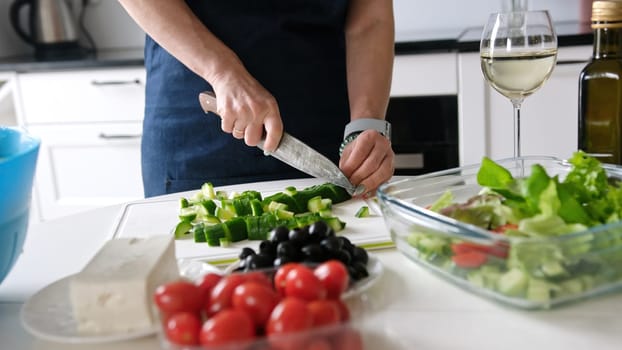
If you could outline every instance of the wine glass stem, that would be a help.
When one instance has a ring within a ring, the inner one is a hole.
[[[516,158],[521,156],[520,141],[520,116],[521,102],[514,101],[512,102],[513,106],[514,132],[514,157]]]

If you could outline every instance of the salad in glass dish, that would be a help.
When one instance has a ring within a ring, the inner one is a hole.
[[[385,221],[399,250],[411,259],[431,269],[461,286],[485,296],[523,308],[543,308],[618,289],[622,284],[622,175],[622,168],[604,164],[580,151],[567,161],[543,157],[523,157],[496,162],[485,157],[480,165],[453,169],[386,184],[379,189],[379,197],[385,216]]]

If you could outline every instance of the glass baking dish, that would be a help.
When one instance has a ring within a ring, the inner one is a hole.
[[[481,165],[477,164],[389,182],[379,187],[378,196],[388,230],[399,251],[413,261],[467,290],[490,299],[524,309],[544,309],[610,292],[620,290],[622,286],[622,221],[593,227],[583,231],[560,235],[535,238],[508,236],[477,227],[426,209],[448,190],[453,194],[455,203],[462,203],[480,192],[482,188],[477,181],[477,173]],[[557,174],[562,181],[571,168],[571,163],[551,157],[538,157],[532,156],[495,161],[510,171],[515,178],[529,175],[533,164],[540,164],[551,177]],[[468,264],[458,263],[455,257],[459,252],[456,247],[474,247],[485,254],[485,263]],[[622,166],[602,165],[609,176],[622,179]]]

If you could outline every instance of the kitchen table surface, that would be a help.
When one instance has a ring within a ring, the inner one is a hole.
[[[366,349],[548,349],[619,349],[622,343],[622,294],[612,294],[546,311],[525,311],[501,305],[474,295],[444,281],[410,261],[392,247],[372,251],[384,267],[384,272],[373,286],[357,299],[359,311],[354,325],[361,331]],[[31,226],[23,252],[10,274],[0,286],[0,349],[130,349],[135,350],[160,348],[156,336],[149,336],[134,340],[100,344],[73,344],[52,342],[34,337],[25,330],[20,321],[20,310],[24,302],[40,289],[59,279],[78,272],[107,240],[119,235],[120,223],[127,218],[128,203],[89,211]],[[233,190],[237,188],[262,190],[266,187],[283,189],[293,181],[286,181],[227,187]],[[177,199],[183,194],[174,194],[132,203],[128,205],[160,203]],[[152,233],[170,232],[170,227],[157,227],[162,224],[153,217],[145,217],[140,221],[153,224]],[[160,212],[160,217],[175,216],[174,212]],[[376,224],[382,220],[376,216]]]

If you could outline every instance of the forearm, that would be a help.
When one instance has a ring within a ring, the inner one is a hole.
[[[350,6],[346,26],[346,51],[347,77],[351,115],[352,120],[360,118],[375,118],[384,119],[389,99],[394,56],[394,30],[393,5],[391,0],[352,0]]]
[[[227,70],[242,69],[242,64],[235,54],[205,27],[193,13],[183,0],[118,0],[121,4],[138,25],[159,44],[191,70],[208,81],[217,80],[218,73]]]

